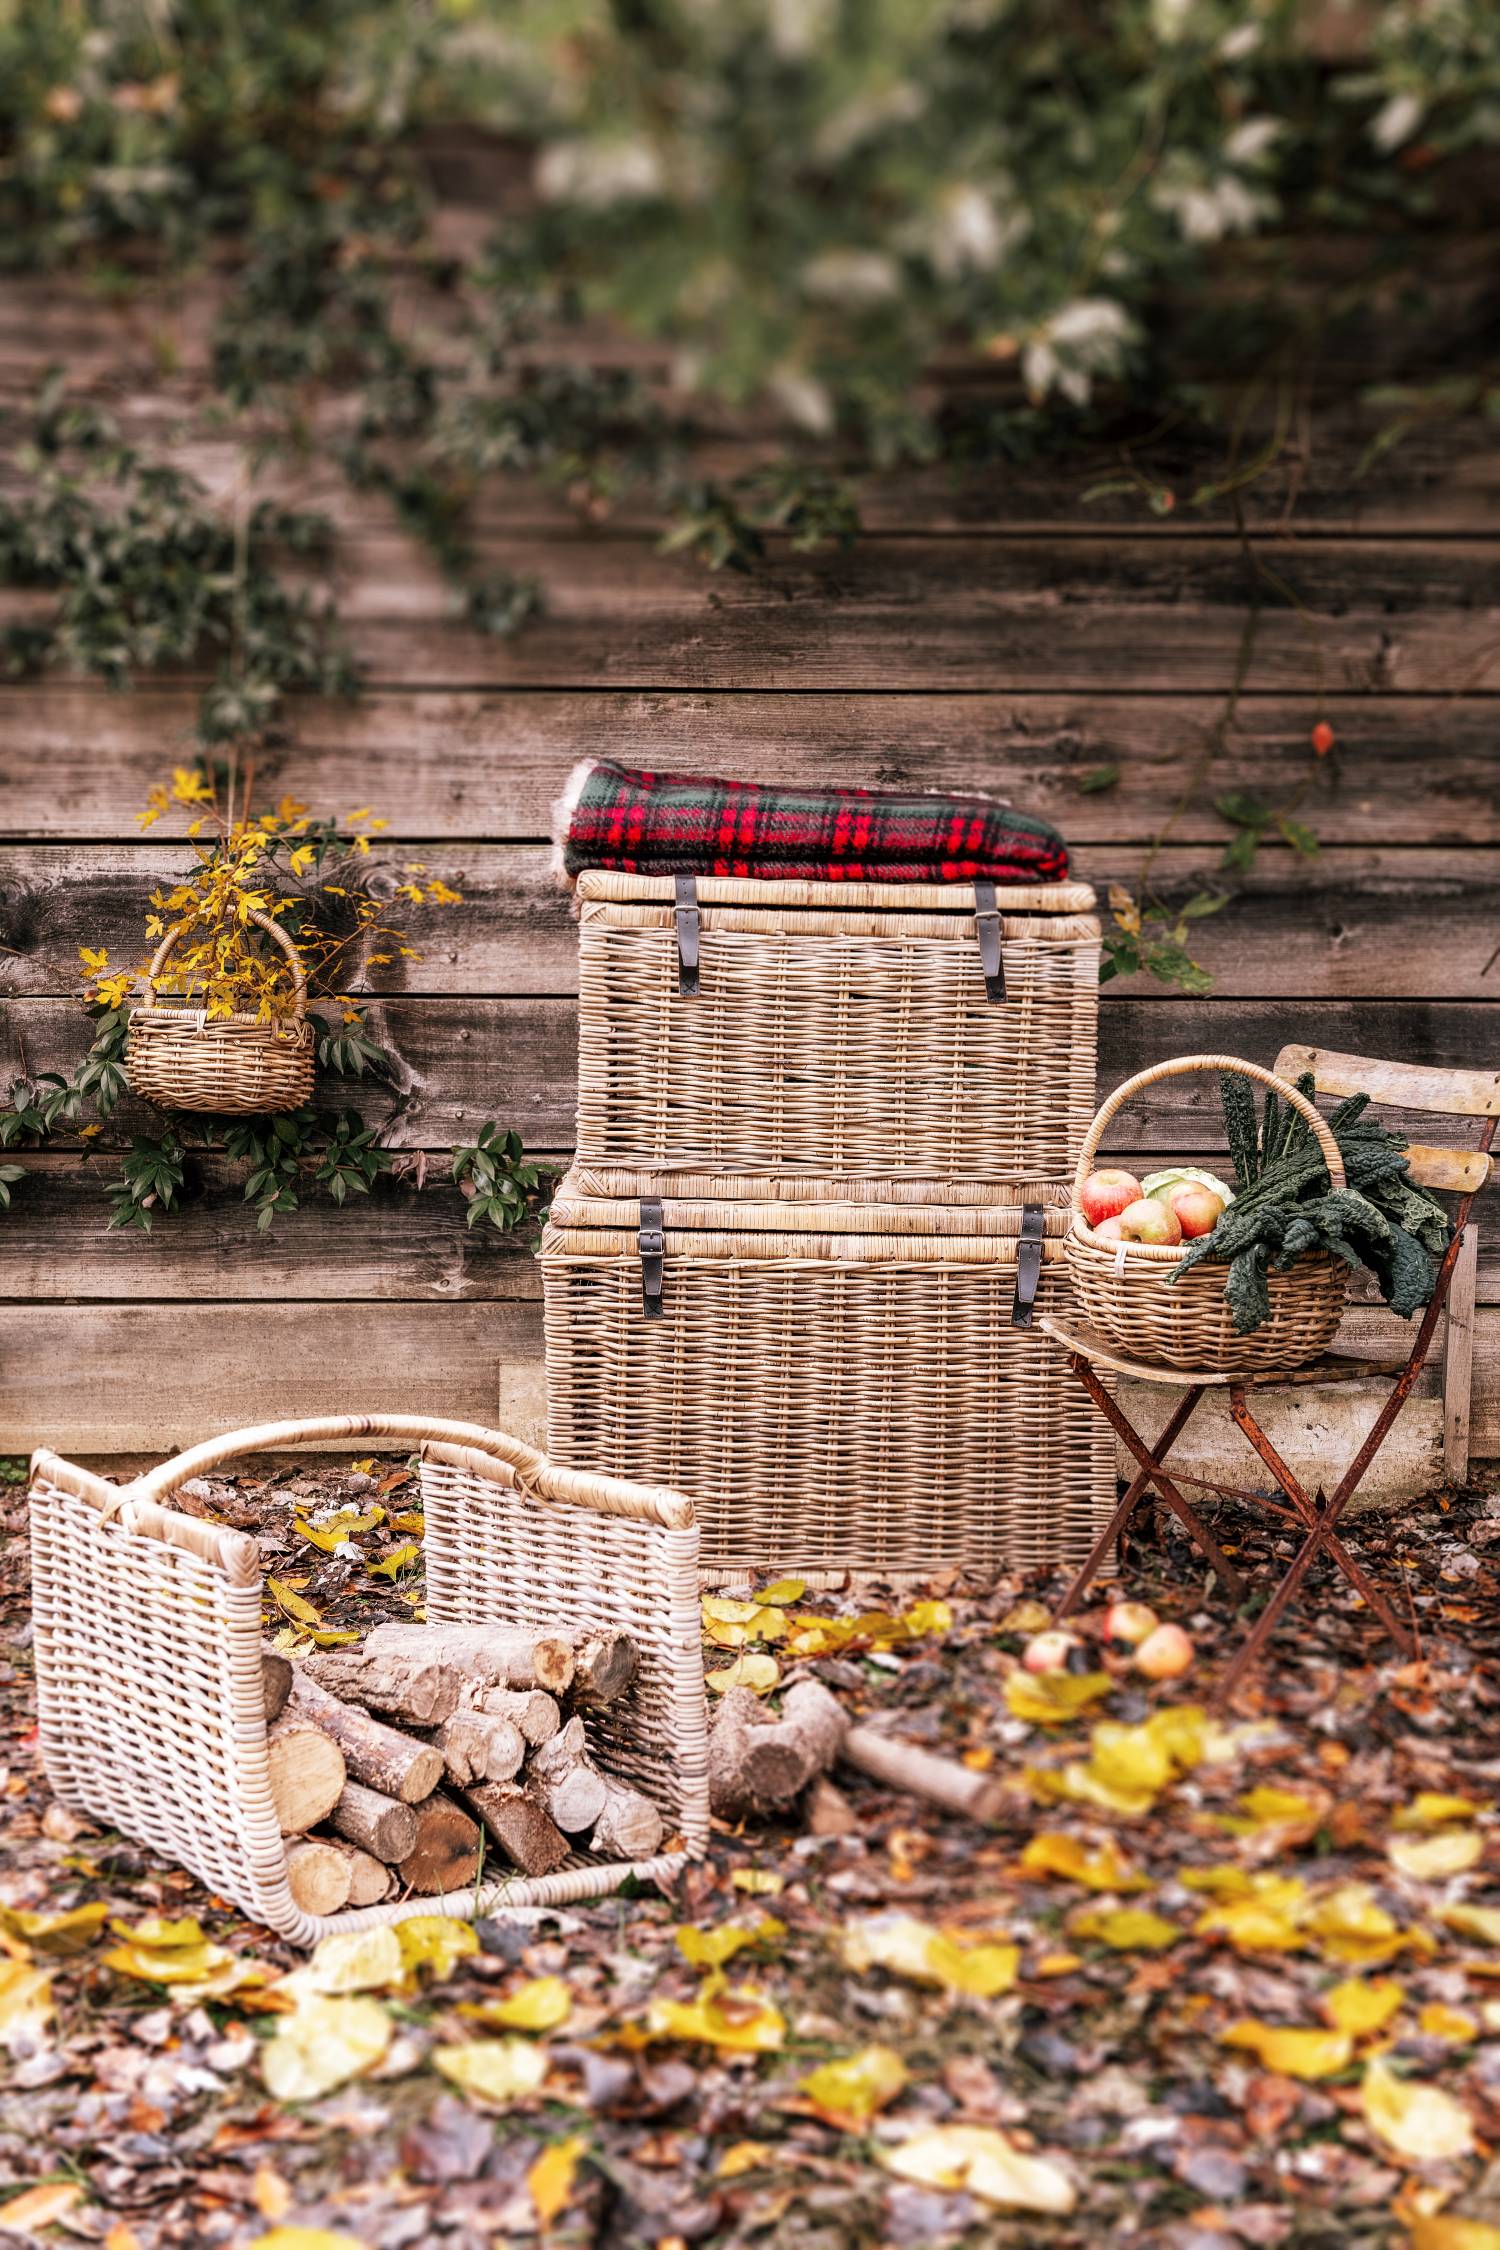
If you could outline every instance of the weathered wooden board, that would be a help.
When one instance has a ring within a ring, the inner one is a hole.
[[[377,1035],[397,1057],[400,1080],[388,1139],[398,1147],[446,1148],[492,1116],[516,1127],[531,1150],[567,1150],[574,1134],[575,1006],[568,999],[379,999],[368,1011]],[[1500,1049],[1500,1002],[1370,1001],[1190,1000],[1158,988],[1153,997],[1107,998],[1101,1008],[1100,1084],[1104,1089],[1171,1053],[1227,1052],[1270,1063],[1291,1033],[1300,1032],[1308,1043],[1350,1052],[1406,1056],[1446,1067],[1469,1067]],[[1161,1081],[1133,1102],[1110,1137],[1122,1148],[1176,1150],[1222,1147],[1218,1092],[1211,1075]],[[83,1051],[88,1025],[74,1006],[58,999],[10,1002],[0,1016],[0,1084],[26,1069],[72,1069]],[[391,1092],[330,1079],[321,1087],[320,1100],[382,1116],[391,1108]],[[106,1128],[106,1146],[148,1127],[152,1114],[127,1101]],[[1394,1109],[1383,1114],[1419,1139],[1424,1125]]]
[[[1259,592],[1267,602],[1244,678],[1253,691],[1459,692],[1494,687],[1500,610],[1482,541],[1372,544],[1309,540],[1275,557],[1312,616],[1279,606],[1230,544],[1165,538],[868,538],[848,553],[797,555],[778,541],[755,576],[706,581],[693,560],[656,555],[638,538],[581,533],[549,539],[519,536],[482,552],[485,562],[537,578],[547,590],[547,611],[513,640],[494,641],[453,620],[452,592],[408,539],[360,541],[343,560],[339,597],[352,648],[374,677],[411,684],[696,689],[1111,690],[1123,679],[1152,692],[1224,691],[1235,669],[1247,602]],[[0,623],[45,612],[46,597],[0,596]]]
[[[163,1452],[211,1433],[264,1419],[362,1411],[417,1411],[489,1422],[503,1397],[502,1421],[535,1433],[540,1400],[541,1314],[540,1304],[397,1305],[348,1301],[275,1306],[223,1303],[0,1307],[0,1454],[23,1452],[38,1444],[92,1454]],[[1500,1456],[1500,1309],[1487,1309],[1476,1320],[1473,1448],[1476,1458]],[[1327,1451],[1345,1461],[1353,1448],[1343,1425],[1329,1436]],[[1371,1399],[1356,1396],[1350,1414],[1366,1412]]]
[[[802,781],[990,789],[1055,822],[1075,844],[1144,844],[1177,809],[1189,761],[1222,708],[1218,697],[1120,694],[1114,682],[1104,694],[765,694],[380,689],[352,703],[294,702],[290,740],[259,755],[264,788],[338,811],[373,802],[401,840],[534,840],[547,836],[560,783],[576,760],[590,754],[780,782]],[[1483,697],[1379,698],[1330,695],[1322,709],[1340,737],[1340,752],[1318,764],[1308,744],[1318,707],[1309,690],[1288,698],[1243,702],[1235,735],[1213,762],[1208,797],[1246,789],[1280,806],[1305,789],[1298,810],[1328,846],[1419,844],[1460,849],[1500,843],[1496,706]],[[126,694],[50,680],[0,688],[0,737],[4,742],[0,835],[21,839],[131,839],[150,784],[195,755],[193,691],[156,682]],[[1227,824],[1201,805],[1176,823],[1180,844],[1223,842]],[[1102,767],[1119,766],[1118,783],[1094,794],[1079,785]]]
[[[1223,996],[1482,999],[1500,998],[1494,958],[1500,939],[1500,850],[1455,853],[1403,848],[1330,849],[1309,860],[1282,846],[1262,850],[1244,890],[1223,913],[1194,924],[1193,948]],[[386,991],[456,995],[572,994],[576,989],[577,934],[568,901],[553,879],[547,847],[467,844],[428,847],[427,861],[465,894],[462,910],[396,910],[421,959],[377,971],[372,980]],[[145,955],[141,927],[146,898],[155,886],[181,879],[192,863],[185,845],[101,845],[82,855],[74,845],[0,844],[0,998],[62,996],[78,989],[79,945],[107,949],[112,965],[137,965]],[[1152,881],[1169,897],[1218,880],[1219,847],[1167,848],[1153,860]],[[1113,882],[1134,883],[1145,854],[1126,845],[1081,845],[1074,852],[1074,872],[1094,883],[1103,901]]]

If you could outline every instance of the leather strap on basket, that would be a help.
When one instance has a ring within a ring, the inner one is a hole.
[[[641,1262],[643,1310],[645,1318],[658,1318],[662,1315],[665,1247],[663,1202],[659,1197],[643,1197],[640,1202],[640,1218],[638,1244]]]
[[[1028,1329],[1032,1326],[1034,1304],[1041,1274],[1045,1218],[1043,1206],[1029,1205],[1023,1207],[1016,1266],[1016,1282],[1010,1321],[1013,1327]]]
[[[995,881],[981,878],[974,882],[976,931],[988,1000],[992,1003],[1004,1002],[1006,995],[1000,920]]]
[[[679,965],[678,990],[681,997],[695,997],[699,989],[700,925],[696,878],[690,874],[678,874],[675,879],[676,908],[675,918]]]

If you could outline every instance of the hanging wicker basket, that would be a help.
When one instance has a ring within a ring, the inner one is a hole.
[[[1086,1135],[1074,1178],[1066,1260],[1077,1306],[1089,1325],[1127,1356],[1146,1364],[1203,1373],[1244,1374],[1301,1366],[1328,1346],[1344,1314],[1349,1268],[1328,1253],[1306,1254],[1285,1270],[1267,1275],[1270,1316],[1253,1334],[1237,1334],[1225,1295],[1227,1264],[1205,1261],[1173,1280],[1184,1254],[1182,1247],[1105,1241],[1085,1221],[1080,1197],[1107,1127],[1126,1101],[1160,1080],[1204,1072],[1237,1072],[1274,1091],[1310,1124],[1323,1154],[1335,1192],[1345,1187],[1345,1171],[1335,1138],[1316,1108],[1291,1086],[1265,1068],[1230,1057],[1203,1055],[1169,1059],[1131,1078],[1104,1101]]]
[[[255,911],[249,918],[286,956],[293,982],[292,1013],[284,1020],[268,1023],[243,1012],[211,1020],[202,1009],[157,1005],[154,988],[176,943],[193,925],[188,919],[168,931],[143,977],[146,999],[132,1009],[126,1043],[126,1072],[133,1092],[161,1109],[228,1115],[273,1115],[297,1109],[311,1097],[315,1074],[314,1026],[306,1018],[306,979],[296,945],[272,918]]]

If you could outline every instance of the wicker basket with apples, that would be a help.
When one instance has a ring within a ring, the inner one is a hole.
[[[1344,1315],[1348,1268],[1332,1255],[1315,1251],[1267,1277],[1270,1314],[1252,1333],[1238,1333],[1225,1294],[1227,1267],[1210,1257],[1182,1272],[1188,1244],[1213,1233],[1234,1192],[1213,1173],[1189,1166],[1168,1167],[1142,1180],[1119,1167],[1094,1168],[1098,1150],[1110,1121],[1131,1097],[1165,1078],[1208,1072],[1235,1072],[1268,1087],[1304,1118],[1314,1133],[1336,1192],[1346,1185],[1343,1161],[1330,1127],[1304,1095],[1259,1065],[1211,1055],[1173,1058],[1139,1074],[1117,1089],[1099,1109],[1081,1150],[1073,1190],[1073,1218],[1065,1251],[1075,1299],[1088,1324],[1123,1356],[1145,1364],[1211,1374],[1246,1374],[1301,1365],[1325,1350]]]

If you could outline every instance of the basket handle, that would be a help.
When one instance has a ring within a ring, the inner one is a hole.
[[[394,1413],[322,1417],[268,1423],[226,1433],[188,1449],[114,1491],[112,1512],[143,1502],[159,1504],[186,1481],[234,1457],[316,1443],[333,1444],[352,1437],[390,1437],[417,1444],[434,1441],[469,1449],[505,1463],[515,1471],[519,1487],[538,1497],[589,1505],[607,1513],[682,1529],[696,1520],[690,1500],[669,1490],[556,1465],[528,1442],[487,1427],[445,1418]]]
[[[293,941],[275,920],[257,910],[251,910],[247,919],[271,938],[284,954],[291,972],[293,987],[292,1013],[299,1021],[305,1017],[307,998],[307,980],[300,953]],[[145,987],[148,1004],[154,1002],[154,985],[177,941],[196,925],[197,917],[190,916],[168,929],[141,980]]]
[[[1315,1106],[1296,1089],[1267,1068],[1234,1057],[1209,1054],[1171,1058],[1141,1071],[1118,1087],[1102,1104],[1084,1138],[1073,1183],[1072,1208],[1080,1216],[1082,1191],[1105,1131],[1121,1107],[1135,1094],[1160,1080],[1210,1071],[1239,1073],[1278,1093],[1311,1126],[1325,1160],[1334,1192],[1342,1191],[1346,1184],[1345,1167],[1333,1132]]]

